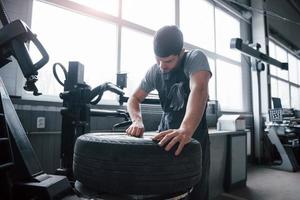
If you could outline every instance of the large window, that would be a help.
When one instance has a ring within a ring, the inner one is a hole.
[[[241,58],[241,54],[237,51],[230,48],[230,42],[231,38],[240,38],[240,21],[230,15],[226,13],[220,9],[216,9],[216,52],[219,54],[237,61],[240,62]]]
[[[36,84],[43,94],[53,95],[57,95],[64,90],[54,79],[52,72],[52,65],[56,62],[61,62],[67,69],[69,61],[78,61],[85,66],[84,77],[86,82],[93,87],[107,81],[115,82],[117,62],[116,58],[117,50],[117,29],[115,25],[106,21],[97,20],[93,18],[78,14],[61,8],[37,1],[34,1],[32,23],[32,28],[47,50],[50,56],[50,60],[48,64],[39,71],[39,80]]]
[[[233,38],[240,38],[240,21],[227,13],[218,8],[215,9],[216,27],[216,53],[221,56],[217,61],[216,67],[217,83],[217,98],[220,102],[221,107],[223,110],[234,111],[247,111],[247,108],[243,106],[243,101],[242,85],[244,84],[242,81],[241,55],[239,51],[234,50],[230,48],[230,40]],[[222,57],[229,58],[225,62]]]
[[[180,2],[180,26],[184,36],[184,40],[189,43],[193,44],[207,50],[214,52],[215,49],[214,44],[214,6],[210,3],[206,1],[192,0],[185,0]]]
[[[288,60],[289,68],[288,73],[289,71],[289,80],[294,83],[297,84],[299,83],[299,72],[300,70],[298,69],[300,66],[298,66],[298,59],[296,57],[289,53],[288,56]]]
[[[240,52],[230,49],[230,39],[240,37],[240,21],[208,1],[188,0],[182,0],[180,3],[180,16],[179,20],[181,29],[184,35],[185,41],[186,42],[192,45],[192,48],[197,47],[201,48],[206,53],[210,55],[208,58],[211,70],[212,70],[213,74],[209,84],[209,93],[210,99],[216,99],[220,102],[222,110],[233,111],[245,111],[248,109],[243,106],[242,84],[244,84],[241,80],[242,75],[241,60]],[[234,73],[235,80],[232,78]]]
[[[55,95],[62,91],[62,87],[54,80],[52,73],[52,63],[60,62],[67,66],[69,61],[80,61],[85,67],[85,81],[93,87],[107,81],[114,82],[117,73],[128,73],[128,79],[126,95],[130,95],[140,82],[149,67],[155,63],[153,48],[153,35],[157,29],[165,25],[177,24],[183,31],[186,49],[199,48],[206,54],[213,74],[209,84],[209,91],[210,99],[218,99],[223,110],[236,111],[247,111],[243,103],[243,96],[241,90],[243,82],[241,80],[243,68],[241,68],[240,53],[230,49],[230,39],[240,37],[240,20],[215,5],[212,1],[204,0],[179,0],[177,4],[175,0],[109,0],[73,0],[52,2],[33,0],[32,29],[45,46],[50,55],[50,62],[41,72],[39,78],[46,81],[40,81],[38,86],[44,94]],[[113,99],[113,95],[105,95],[103,99]]]
[[[88,7],[97,10],[102,11],[102,12],[116,16],[118,15],[119,1],[120,0],[108,0],[110,1],[104,0],[70,0],[77,3]]]
[[[271,40],[269,43],[269,48],[270,56],[275,58],[282,62],[288,62],[289,66],[289,70],[281,70],[280,68],[270,65],[271,87],[271,96],[280,98],[282,102],[282,106],[286,108],[290,108],[291,107],[296,109],[300,109],[300,72],[299,67],[300,69],[300,63],[299,59],[283,48]]]
[[[131,30],[132,29],[124,28],[122,30],[121,60],[121,72],[128,73],[128,78],[127,83],[129,87],[127,89],[127,95],[130,95],[138,86],[142,78],[145,74],[148,69],[155,63],[154,54],[152,48],[152,37],[143,33]]]
[[[217,60],[217,74],[216,74],[218,78],[217,83],[217,88],[218,88],[217,92],[218,100],[219,100],[221,104],[221,108],[234,109],[239,111],[243,110],[243,103],[241,99],[242,89],[241,67],[237,65],[232,64],[219,60]]]
[[[124,19],[152,29],[156,30],[162,26],[170,24],[175,24],[175,1],[173,0],[124,0],[122,4],[122,18]]]
[[[291,86],[291,107],[299,110],[300,108],[300,94],[299,87]]]

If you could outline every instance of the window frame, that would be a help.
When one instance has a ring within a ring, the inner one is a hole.
[[[277,96],[275,96],[280,98],[279,93],[280,95],[279,89],[278,82],[283,82],[287,84],[288,84],[289,90],[289,103],[288,107],[292,107],[293,105],[292,97],[293,95],[291,94],[292,90],[291,87],[297,87],[300,95],[300,68],[299,70],[300,64],[300,56],[296,54],[296,53],[292,51],[279,41],[273,37],[271,35],[269,38],[269,47],[271,43],[273,46],[274,44],[275,50],[277,45],[279,47],[282,49],[286,52],[287,56],[287,63],[289,60],[288,61],[289,54],[295,57],[297,59],[298,75],[297,73],[298,79],[298,83],[292,82],[290,79],[290,73],[288,70],[288,79],[285,79],[281,77],[278,73],[274,74],[269,73],[269,79],[277,82],[276,85],[276,92]],[[272,93],[270,92],[270,100],[271,102],[271,98],[274,97]],[[272,90],[272,85],[270,80],[271,92]],[[300,109],[300,104],[299,107],[295,108],[296,109]],[[273,66],[268,65],[269,67],[269,68]],[[276,55],[276,49],[275,51],[275,57]],[[276,69],[277,71],[281,69]]]
[[[118,16],[111,15],[102,11],[94,9],[88,6],[83,5],[69,0],[62,1],[56,0],[33,0],[54,5],[84,15],[98,19],[102,20],[106,20],[117,25],[117,39],[117,66],[116,73],[122,73],[121,64],[121,50],[122,38],[121,36],[123,27],[146,34],[152,36],[155,34],[155,30],[153,30],[147,27],[122,19],[122,6],[123,0],[119,0]],[[213,60],[215,64],[212,70],[216,72],[217,68],[216,64],[216,60],[221,60],[230,64],[239,65],[242,69],[241,78],[248,70],[243,64],[241,60],[239,61],[220,55],[216,53],[216,27],[215,10],[220,9],[223,11],[241,22],[250,23],[249,20],[245,20],[240,13],[238,13],[235,9],[231,8],[228,4],[224,4],[210,0],[206,0],[207,2],[212,4],[214,8],[214,51],[210,51],[186,42],[185,42],[184,46],[187,50],[197,48],[203,51],[206,55],[208,57]],[[175,0],[175,24],[179,26],[180,24],[180,0]],[[212,99],[218,99],[217,92],[217,84],[218,78],[215,73],[210,81],[214,81],[214,88],[215,98]],[[251,112],[249,105],[248,105],[241,111],[236,109],[236,112]],[[247,95],[247,97],[243,94],[241,94],[243,103],[245,107],[245,101],[248,102],[245,98],[249,98]],[[101,101],[100,104],[115,104],[109,100],[107,101]],[[242,83],[249,86],[243,86],[241,87],[246,88],[250,87],[250,83]],[[226,109],[223,111],[235,111],[233,107],[232,109]],[[31,98],[27,95],[21,97],[26,97],[26,99]],[[59,100],[58,98],[54,98],[54,100]],[[37,97],[32,97],[33,100]],[[241,32],[244,30],[240,30],[240,34]],[[241,29],[241,25],[239,28]]]

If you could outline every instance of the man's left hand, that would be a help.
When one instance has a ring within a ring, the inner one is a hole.
[[[158,144],[161,146],[165,146],[165,150],[168,151],[177,143],[179,143],[178,147],[175,153],[176,156],[178,156],[181,152],[185,145],[191,141],[191,137],[189,133],[186,131],[182,129],[168,129],[170,130],[163,131],[154,137],[152,139],[159,142]]]

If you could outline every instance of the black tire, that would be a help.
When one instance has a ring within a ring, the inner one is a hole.
[[[128,136],[124,133],[95,133],[82,135],[77,140],[75,146],[73,167],[75,179],[81,182],[84,186],[100,193],[123,194],[165,194],[186,191],[194,186],[201,179],[201,146],[199,142],[194,140],[187,144],[179,156],[174,156],[175,148],[171,149],[168,153],[150,138],[156,133],[145,133],[143,138],[137,138]]]

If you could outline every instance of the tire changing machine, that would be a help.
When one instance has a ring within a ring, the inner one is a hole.
[[[73,192],[73,190],[68,180],[65,176],[51,175],[47,174],[43,171],[36,155],[26,135],[26,133],[19,119],[1,78],[0,76],[0,199],[7,200],[49,200],[60,199]],[[35,84],[37,80],[38,70],[44,66],[48,61],[49,57],[46,51],[35,35],[23,21],[17,20],[10,22],[6,14],[2,1],[0,1],[0,18],[3,26],[0,30],[0,68],[11,62],[10,56],[13,56],[17,61],[26,80],[24,89],[28,91],[32,91],[34,95],[40,95]],[[31,59],[26,46],[29,41],[33,43],[41,53],[42,57],[38,62],[33,63]]]

